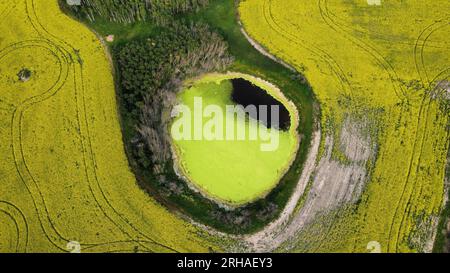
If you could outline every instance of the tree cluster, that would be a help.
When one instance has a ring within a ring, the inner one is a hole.
[[[137,146],[136,154],[140,162],[145,167],[152,166],[156,174],[161,173],[164,169],[171,156],[168,128],[168,124],[171,118],[170,113],[173,106],[176,102],[176,93],[180,88],[184,79],[213,71],[222,71],[232,63],[233,59],[228,53],[228,47],[221,37],[203,24],[187,25],[175,25],[163,32],[157,38],[130,42],[115,51],[120,75],[121,94],[133,119],[140,121],[136,126],[141,142]]]

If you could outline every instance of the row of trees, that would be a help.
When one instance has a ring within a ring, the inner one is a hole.
[[[93,22],[98,18],[102,18],[111,21],[121,23],[132,23],[137,21],[154,20],[157,22],[161,21],[165,21],[172,16],[182,13],[195,11],[207,5],[210,0],[81,0],[81,5],[75,5],[70,7],[74,12],[80,16],[88,19]]]

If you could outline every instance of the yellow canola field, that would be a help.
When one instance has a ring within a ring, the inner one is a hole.
[[[322,126],[328,135],[338,135],[346,118],[363,121],[377,146],[377,159],[369,173],[370,177],[360,202],[342,208],[337,212],[329,212],[297,235],[296,242],[290,245],[297,251],[337,251],[366,252],[368,247],[380,244],[382,252],[407,252],[430,251],[438,216],[442,208],[444,193],[444,170],[449,141],[449,113],[443,107],[442,95],[449,91],[438,87],[448,82],[450,74],[450,45],[448,39],[450,32],[450,2],[446,0],[424,1],[419,0],[397,1],[381,1],[351,0],[242,0],[239,7],[242,22],[249,34],[275,55],[289,63],[305,74],[321,104],[322,115]]]
[[[168,212],[140,189],[129,169],[122,142],[111,68],[101,43],[87,28],[64,15],[60,10],[56,0],[2,0],[0,4],[0,252],[64,252],[68,251],[95,252],[138,252],[208,251],[210,247],[217,249],[203,239],[205,235],[190,224]],[[32,71],[30,80],[21,82],[17,75],[23,68]]]

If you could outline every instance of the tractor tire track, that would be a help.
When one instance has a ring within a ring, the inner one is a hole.
[[[409,179],[411,175],[411,170],[413,166],[413,162],[417,155],[416,150],[419,144],[421,148],[419,155],[422,153],[426,134],[425,133],[428,126],[429,105],[425,105],[426,109],[423,109],[425,102],[425,96],[421,102],[419,113],[419,118],[418,118],[416,135],[414,143],[406,180],[403,189],[401,196],[397,204],[397,208],[395,210],[394,217],[392,220],[388,238],[392,239],[392,229],[398,216],[399,210],[407,188],[409,183]],[[396,82],[400,82],[397,73],[393,67],[378,51],[368,44],[359,39],[353,39],[354,43],[366,51],[375,58],[376,61],[388,72],[395,91],[399,97],[399,95]],[[334,26],[340,29],[344,34],[350,36],[351,39],[353,37],[345,31],[340,25],[329,16],[328,5],[328,0],[319,0],[319,7],[323,16],[330,20],[330,27],[334,28]],[[422,113],[426,113],[424,129],[422,139],[418,140],[418,133],[421,131]],[[405,213],[403,213],[401,223],[398,230],[397,239],[395,242],[395,250],[398,251],[398,240],[400,236],[401,225],[404,221]],[[407,94],[403,87],[400,84],[398,87],[402,90],[402,94],[407,101],[411,101],[412,98],[410,94]],[[410,199],[412,195],[412,192],[406,197]],[[389,247],[392,240],[389,240],[388,250],[389,252]],[[416,173],[418,169],[418,166],[416,166]],[[416,184],[417,180],[416,178],[414,185]],[[421,140],[421,144],[417,143]]]
[[[13,221],[15,225],[17,234],[15,250],[18,253],[25,253],[27,248],[29,236],[28,224],[24,214],[18,207],[11,203],[6,201],[0,200],[0,212],[2,212],[9,216]]]
[[[138,229],[127,219],[117,211],[109,201],[100,184],[96,170],[96,164],[93,153],[93,149],[89,129],[89,125],[86,113],[87,113],[85,97],[84,93],[85,91],[83,75],[83,69],[82,64],[79,64],[80,70],[81,92],[81,106],[77,107],[78,117],[84,122],[79,121],[81,131],[82,125],[85,126],[87,137],[81,137],[87,139],[87,146],[83,141],[83,155],[86,167],[91,166],[93,174],[93,178],[87,180],[90,181],[95,180],[96,183],[89,183],[90,188],[95,200],[104,214],[110,221],[130,238],[137,237],[131,234],[140,235],[148,240],[135,239],[134,241],[140,244],[143,248],[148,248],[141,243],[143,242],[150,242],[155,245],[162,247],[174,252],[178,252],[173,248],[165,245],[158,242],[144,234]],[[31,6],[37,24],[32,22],[33,26],[41,36],[45,37],[38,28],[37,25],[48,35],[61,42],[75,51],[73,46],[47,31],[44,26],[40,23],[35,9],[34,0],[25,0],[26,2],[28,16],[31,22],[33,20],[30,15],[29,8]],[[123,227],[117,223],[121,221],[124,226],[128,226],[129,231],[125,231]],[[105,211],[105,207],[110,209],[112,212],[108,213]],[[90,165],[86,157],[87,155],[89,157]],[[64,49],[67,54],[70,54],[68,50]],[[60,45],[61,49],[65,46]],[[74,77],[77,75],[74,71]],[[80,89],[76,87],[76,91]],[[112,219],[112,217],[116,217],[116,219]],[[102,206],[101,202],[105,203]]]
[[[419,185],[420,187],[418,191],[417,190],[418,194],[414,195],[415,191],[416,193],[417,181],[418,179],[416,178],[412,187],[413,191],[409,196],[406,207],[406,213],[404,213],[400,224],[399,229],[397,236],[397,242],[399,241],[402,229],[405,221],[414,211],[412,211],[412,205],[417,203],[415,202],[422,196],[423,186],[423,182]],[[432,98],[428,97],[427,99],[428,103],[426,103],[427,111],[425,118],[426,122],[425,123],[424,133],[422,137],[420,150],[418,158],[418,162],[415,169],[414,174],[417,175],[419,169],[422,156],[424,148],[426,141],[426,132],[428,132],[429,109],[432,102]],[[444,71],[434,79],[430,82],[433,82],[447,71]],[[430,83],[427,89],[428,92],[432,87]],[[398,251],[398,244],[396,247],[396,251]],[[411,200],[414,198],[414,201]]]
[[[424,58],[424,51],[427,42],[433,33],[441,28],[450,25],[444,22],[444,25],[439,25],[442,21],[438,21],[425,28],[418,37],[414,49],[414,56],[417,72],[418,72],[422,83],[425,88],[424,92],[427,94],[433,89],[432,85],[445,71],[437,75],[434,79],[430,81],[427,69],[426,68]],[[417,177],[425,143],[426,133],[428,131],[429,109],[432,102],[432,98],[428,96],[424,98],[423,103],[427,109],[426,108],[425,123],[421,140],[421,145],[418,156],[418,161],[414,171],[415,178],[411,192],[406,198],[408,199],[406,204],[405,211],[402,215],[402,217],[396,236],[395,251],[398,252],[398,249],[401,232],[406,220],[411,214],[412,199],[414,194],[414,190],[417,185]],[[420,184],[419,194],[416,199],[420,197],[422,193],[423,183]],[[417,54],[419,41],[423,41],[420,47],[420,54]],[[408,173],[406,184],[408,183],[411,175],[409,170]],[[401,202],[404,196],[405,190],[402,193],[399,203]],[[422,37],[428,30],[429,32],[424,40]],[[394,218],[396,219],[398,212],[398,207],[397,207]],[[415,142],[413,152],[415,151],[416,144]],[[411,160],[413,160],[415,155],[414,154]],[[411,161],[410,169],[412,166],[412,161]],[[389,234],[391,235],[392,231],[390,230]],[[421,127],[417,127],[419,132],[420,128]],[[428,104],[424,102],[428,100]],[[418,115],[422,115],[420,111]],[[391,229],[394,227],[391,224]]]
[[[334,73],[342,88],[344,92],[351,96],[353,95],[353,90],[351,85],[342,68],[336,60],[332,56],[322,49],[318,47],[313,45],[308,45],[306,41],[294,34],[289,33],[285,30],[288,28],[284,28],[278,23],[273,14],[272,7],[272,0],[264,0],[263,4],[264,14],[264,18],[270,28],[276,32],[279,35],[288,41],[306,50],[319,58],[323,62],[329,66],[330,70]],[[290,25],[293,25],[289,22],[284,22]]]
[[[53,48],[47,48],[52,55],[56,58],[60,68],[59,74],[55,83],[46,91],[38,95],[31,96],[23,101],[13,112],[11,126],[11,134],[14,163],[17,171],[21,179],[25,185],[31,196],[35,207],[42,230],[51,243],[56,247],[63,250],[56,242],[63,240],[61,235],[56,229],[52,221],[49,216],[44,197],[36,180],[30,171],[25,159],[23,148],[22,135],[22,129],[23,115],[29,108],[54,96],[64,85],[68,76],[68,70],[69,68],[63,57],[55,52]],[[59,50],[58,53],[62,54]]]
[[[397,96],[401,101],[412,99],[407,94],[406,90],[399,83],[399,78],[398,74],[394,68],[391,63],[386,60],[381,53],[372,46],[360,39],[354,38],[348,31],[344,30],[342,26],[331,18],[328,8],[328,0],[318,0],[318,7],[321,15],[325,23],[331,28],[335,31],[344,35],[346,39],[368,53],[387,73]]]

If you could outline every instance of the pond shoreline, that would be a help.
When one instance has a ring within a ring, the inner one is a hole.
[[[290,114],[291,125],[289,131],[296,141],[294,151],[290,156],[288,162],[283,168],[281,172],[278,176],[277,181],[271,188],[253,199],[246,202],[237,204],[223,200],[208,193],[198,185],[192,181],[184,166],[184,162],[181,160],[182,154],[178,146],[174,142],[172,137],[170,141],[172,153],[173,168],[178,177],[186,183],[190,189],[200,194],[205,198],[214,202],[221,207],[229,211],[244,207],[257,201],[265,198],[278,186],[285,174],[289,171],[293,164],[298,153],[301,142],[300,136],[297,132],[299,115],[298,110],[294,103],[286,98],[280,89],[275,85],[255,76],[238,72],[229,71],[225,73],[209,73],[184,81],[184,87],[190,87],[195,83],[200,83],[214,81],[218,84],[224,80],[230,80],[238,78],[245,79],[258,86],[276,99],[287,108]],[[172,126],[172,121],[168,126]]]

